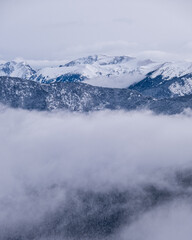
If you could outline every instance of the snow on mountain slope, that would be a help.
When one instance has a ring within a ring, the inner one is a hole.
[[[145,94],[149,94],[154,97],[184,96],[184,95],[192,93],[192,63],[186,62],[173,62],[157,63],[150,60],[142,60],[126,56],[117,56],[93,55],[68,62],[63,65],[48,67],[43,67],[36,71],[32,69],[29,65],[23,62],[17,62],[13,61],[0,64],[0,76],[4,76],[17,77],[42,83],[67,82],[77,82],[82,81],[88,84],[95,86],[115,88],[123,88],[130,87]]]
[[[174,98],[154,99],[150,97],[144,96],[138,92],[125,88],[121,89],[113,88],[105,88],[93,86],[84,83],[76,82],[63,82],[52,84],[47,84],[43,85],[33,81],[9,77],[0,77],[0,103],[13,108],[18,108],[31,110],[46,111],[58,110],[60,109],[77,112],[84,112],[97,111],[106,109],[115,110],[127,110],[125,111],[135,110],[148,109],[156,113],[173,114],[177,114],[182,112],[186,109],[192,109],[192,93],[191,95]]]
[[[19,62],[12,61],[8,62],[0,64],[0,76],[4,76],[17,77],[25,79],[30,79],[33,74],[35,74],[35,72],[29,65],[24,62]]]
[[[172,96],[182,96],[190,94],[192,94],[192,63],[190,62],[175,62],[171,63],[166,63],[164,64],[150,76],[153,78],[155,78],[161,75],[163,80],[171,80],[174,82],[169,86],[169,90],[172,94]]]
[[[109,87],[121,88],[125,88],[136,82],[138,82],[145,78],[145,77],[149,72],[154,71],[160,65],[149,60],[147,60],[141,61],[136,59],[132,59],[128,61],[130,62],[125,62],[121,64],[117,64],[114,66],[106,65],[101,67],[101,68],[97,67],[97,69],[101,69],[100,70],[98,75],[91,78],[85,79],[85,82],[92,85],[96,86]]]
[[[160,65],[149,60],[139,60],[126,56],[116,56],[116,57],[101,55],[96,55],[85,58],[80,58],[76,60],[70,62],[64,65],[60,65],[59,67],[50,67],[39,70],[31,79],[36,81],[45,83],[50,82],[64,81],[66,75],[74,75],[81,76],[84,81],[89,84],[97,86],[108,87],[116,87],[118,88],[127,87],[133,83],[142,80],[148,72],[154,71]],[[79,77],[76,79],[79,80]],[[63,78],[60,77],[63,76]]]
[[[175,77],[182,77],[188,74],[191,74],[192,72],[192,63],[190,62],[167,62],[163,64],[155,71],[153,73],[151,76],[151,78],[156,78],[156,77],[161,75],[164,80],[169,80]]]
[[[189,78],[185,77],[182,77],[182,82],[176,81],[169,86],[169,90],[171,91],[173,96],[183,96],[187,95],[192,94],[192,76],[188,77]]]
[[[136,90],[147,96],[149,96],[157,98],[166,98],[179,96],[183,96],[187,95],[192,94],[192,63],[188,62],[174,62],[172,63],[165,63],[161,65],[158,69],[152,72],[148,73],[144,79],[130,86],[129,88],[132,89]]]
[[[92,55],[94,56],[90,56],[77,59],[66,64],[64,66],[68,67],[77,65],[86,64],[93,64],[97,62],[100,65],[111,65],[123,63],[127,62],[134,59],[134,58],[127,56],[116,56],[98,55]]]
[[[167,62],[169,63],[164,63],[161,67],[151,74],[151,78],[153,79],[158,78],[160,75],[163,81],[169,81],[170,83],[171,84],[167,84],[168,88],[168,92],[169,90],[171,94],[171,97],[178,96],[183,96],[187,95],[192,94],[192,63],[190,62]],[[161,85],[164,82],[160,82]]]

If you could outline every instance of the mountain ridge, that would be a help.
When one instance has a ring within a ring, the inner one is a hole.
[[[91,85],[95,85],[105,87],[114,87],[112,81],[108,81],[108,85],[105,85],[101,79],[106,78],[110,80],[113,78],[118,78],[116,81],[117,83],[115,87],[128,87],[132,83],[136,81],[141,80],[145,77],[146,73],[150,72],[158,64],[148,59],[142,60],[127,56],[118,56],[96,55],[76,59],[65,64],[53,67],[44,67],[37,70],[32,69],[31,75],[26,75],[20,74],[16,72],[11,75],[7,71],[7,74],[0,72],[0,76],[7,76],[23,78],[30,80],[36,81],[42,83],[51,83],[61,81],[68,81],[67,76],[71,75],[75,82],[76,81],[87,80],[87,83],[90,83]],[[7,65],[13,62],[9,62],[0,65],[0,69]],[[123,78],[125,79],[123,85],[119,80]],[[20,62],[18,62],[15,68],[19,68]],[[79,78],[74,76],[79,75]],[[27,63],[26,66],[30,66]],[[22,66],[24,63],[22,61]],[[13,61],[16,64],[17,63]]]
[[[120,89],[127,88],[138,91],[143,95],[158,99],[169,98],[188,95],[192,94],[192,63],[188,62],[168,62],[160,63],[154,62],[149,59],[142,60],[126,56],[116,56],[94,55],[89,57],[79,58],[59,66],[51,67],[45,67],[35,70],[24,62],[17,62],[13,61],[0,64],[0,76],[16,77],[29,80],[43,84],[52,84],[58,82],[83,82],[93,86],[101,87],[118,88]]]
[[[63,110],[79,112],[87,112],[103,110],[124,110],[128,111],[135,110],[150,110],[156,113],[173,114],[182,113],[186,108],[192,109],[192,95],[180,97],[160,99],[156,99],[145,96],[138,92],[127,88],[120,89],[116,88],[109,88],[97,87],[81,82],[61,82],[50,84],[42,84],[32,81],[9,77],[0,77],[0,103],[13,108],[19,108],[29,110],[48,111],[59,110]]]

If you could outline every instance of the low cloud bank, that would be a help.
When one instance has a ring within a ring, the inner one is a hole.
[[[116,215],[110,223],[112,227],[108,230],[104,229],[101,235],[93,237],[101,238],[105,235],[111,239],[117,235],[122,239],[136,239],[140,240],[151,239],[160,240],[172,235],[167,235],[180,225],[179,217],[188,223],[191,218],[191,207],[189,200],[191,196],[190,187],[192,182],[190,173],[192,150],[191,146],[192,138],[192,120],[190,115],[157,116],[149,112],[137,112],[107,111],[85,114],[62,112],[49,113],[31,112],[20,110],[2,109],[0,113],[0,202],[0,239],[12,239],[23,236],[23,239],[48,239],[49,235],[53,237],[53,232],[50,228],[57,225],[60,206],[64,207],[62,214],[63,223],[57,226],[56,234],[53,239],[67,236],[73,238],[71,234],[65,235],[61,229],[76,228],[77,235],[84,231],[83,237],[92,237],[97,232],[94,227],[90,235],[85,234],[88,215],[92,212],[84,209],[84,205],[88,206],[95,211],[94,216],[101,215],[100,208],[107,210],[103,203],[107,199],[109,217],[112,211],[121,215]],[[137,215],[134,221],[126,221],[128,214],[123,215],[126,209],[130,210],[130,206],[135,201],[130,201],[132,194],[139,204],[133,206],[137,211]],[[80,219],[84,224],[82,229],[81,224],[74,223],[70,215],[71,211],[75,219]],[[158,201],[152,200],[154,193],[155,188]],[[99,217],[96,222],[103,228]],[[124,196],[124,200],[120,199],[120,194]],[[150,229],[150,223],[156,226]],[[187,227],[187,232],[191,234],[191,230]],[[180,239],[175,234],[173,239]],[[160,228],[164,229],[160,235]],[[118,204],[113,203],[114,198]],[[117,229],[113,233],[112,228]],[[97,200],[99,195],[101,200]],[[49,220],[45,218],[49,215]],[[45,227],[45,223],[50,227]]]

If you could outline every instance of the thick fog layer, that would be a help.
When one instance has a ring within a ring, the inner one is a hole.
[[[85,114],[62,112],[48,113],[30,112],[21,110],[1,109],[0,116],[0,233],[0,239],[35,239],[96,238],[141,240],[190,239],[192,232],[190,225],[192,219],[191,190],[192,179],[191,175],[192,137],[192,118],[190,114],[185,114],[173,116],[156,116],[149,112],[136,112],[108,111]]]

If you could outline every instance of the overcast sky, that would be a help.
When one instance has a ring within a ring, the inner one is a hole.
[[[70,59],[76,57],[85,56],[89,54],[108,54],[113,55],[119,54],[157,58],[183,59],[192,60],[192,16],[191,12],[192,8],[192,0],[89,0],[0,0],[0,27],[1,31],[0,42],[0,58],[7,60],[14,59],[20,57],[25,59],[44,60],[55,60]]]

